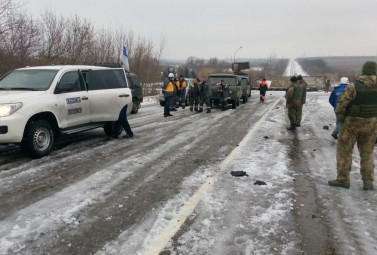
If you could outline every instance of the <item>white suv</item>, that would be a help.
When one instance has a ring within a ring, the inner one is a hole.
[[[128,103],[128,114],[132,109],[132,95],[127,83],[126,75],[123,68],[110,68],[94,66],[41,66],[39,67],[29,67],[17,69],[6,74],[0,81],[0,144],[19,144],[24,151],[34,157],[42,157],[49,154],[55,139],[61,135],[79,132],[100,127],[104,128],[106,134],[110,136],[112,131],[113,123],[118,119],[121,109]]]

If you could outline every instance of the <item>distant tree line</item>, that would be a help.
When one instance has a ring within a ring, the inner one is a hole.
[[[114,30],[104,27],[99,29],[86,19],[76,15],[69,17],[62,16],[49,9],[44,9],[40,17],[36,18],[26,13],[24,9],[13,0],[0,0],[0,74],[2,75],[10,70],[20,67],[40,65],[77,64],[91,65],[97,63],[110,63],[119,62],[122,44],[128,48],[130,70],[138,75],[142,83],[158,82],[160,78],[160,60],[166,42],[164,37],[158,45],[142,36],[135,36],[134,31]]]

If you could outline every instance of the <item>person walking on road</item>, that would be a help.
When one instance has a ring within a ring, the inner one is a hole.
[[[199,85],[200,95],[201,99],[199,108],[199,112],[203,112],[203,108],[205,102],[206,105],[206,112],[209,113],[211,112],[211,106],[210,102],[212,93],[210,84],[203,78],[201,83]]]
[[[117,121],[115,121],[113,128],[112,134],[112,138],[117,140],[119,135],[122,131],[123,128],[127,134],[122,137],[125,138],[132,138],[134,135],[133,131],[132,131],[129,123],[127,117],[127,113],[128,105],[125,105],[121,110]]]
[[[342,94],[343,93],[349,83],[349,79],[346,77],[342,77],[338,86],[336,86],[330,95],[329,99],[329,103],[333,106],[335,113],[337,101],[341,93]],[[336,121],[336,126],[331,135],[334,139],[338,139],[339,132],[341,127],[341,123],[338,121]]]
[[[338,140],[336,157],[337,161],[337,179],[328,181],[329,186],[346,188],[350,188],[350,174],[352,163],[352,151],[356,142],[360,155],[360,172],[362,177],[364,190],[373,190],[374,170],[374,163],[373,154],[377,133],[377,83],[376,72],[377,66],[376,62],[368,61],[362,66],[362,74],[354,83],[350,83],[339,97],[336,107],[336,119],[342,124]]]
[[[302,100],[302,96],[303,90],[297,87],[297,77],[293,75],[290,79],[290,84],[287,89],[285,97],[286,99],[286,106],[288,111],[288,115],[290,122],[290,127],[286,128],[291,131],[292,131],[296,130],[297,120],[297,113],[298,109],[301,105]]]
[[[174,90],[174,75],[173,73],[169,73],[168,77],[168,81],[163,85],[162,89],[164,96],[165,100],[164,105],[164,117],[165,117],[174,116],[170,114],[170,110],[171,100],[173,96]]]
[[[306,102],[306,98],[307,86],[308,86],[306,82],[304,81],[302,76],[298,74],[297,79],[297,84],[298,94],[300,90],[302,90],[301,103],[298,107],[297,109],[296,116],[296,127],[300,127],[301,126],[302,114],[303,106]]]
[[[263,103],[264,103],[265,99],[266,92],[268,89],[268,84],[265,78],[263,78],[261,82],[258,83],[258,88],[257,88],[260,92],[260,102]]]

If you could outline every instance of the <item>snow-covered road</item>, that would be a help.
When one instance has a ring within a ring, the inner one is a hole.
[[[296,75],[308,76],[308,74],[304,71],[299,63],[294,59],[290,59],[290,60],[284,73],[283,76],[298,76]]]
[[[301,127],[294,134],[286,130],[288,123],[285,110],[283,92],[268,92],[265,104],[259,104],[257,92],[253,91],[251,100],[235,110],[221,111],[215,108],[211,114],[197,114],[181,109],[171,118],[162,118],[162,108],[156,104],[143,107],[138,114],[130,116],[130,122],[135,134],[135,139],[107,141],[101,129],[76,135],[59,142],[51,155],[42,159],[30,160],[17,150],[0,153],[0,254],[211,254],[377,254],[377,214],[377,192],[363,192],[359,171],[359,156],[354,152],[351,188],[346,190],[329,187],[326,181],[336,176],[335,164],[336,142],[330,135],[334,124],[334,113],[328,102],[328,94],[316,92],[308,93]],[[249,176],[233,177],[229,171],[244,170]],[[267,185],[253,185],[256,180],[265,181]],[[326,124],[331,130],[324,129]]]

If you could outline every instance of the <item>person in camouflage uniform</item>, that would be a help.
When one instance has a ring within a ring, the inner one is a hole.
[[[301,126],[302,114],[303,105],[306,103],[306,99],[307,83],[304,81],[302,76],[298,74],[297,79],[297,88],[302,91],[301,103],[298,107],[296,113],[296,127],[300,127]]]
[[[286,106],[288,111],[288,115],[290,122],[290,127],[286,128],[291,131],[292,131],[296,130],[297,122],[297,112],[300,106],[301,106],[303,90],[301,86],[300,88],[297,83],[297,76],[293,76],[290,78],[291,84],[288,86],[285,97],[286,99]]]
[[[199,85],[200,97],[200,99],[199,112],[203,112],[203,108],[205,102],[206,105],[206,112],[209,113],[211,112],[211,102],[210,102],[212,94],[211,85],[203,78]]]
[[[189,97],[190,105],[190,111],[192,111],[195,109],[196,112],[200,111],[199,110],[198,108],[200,96],[199,85],[200,81],[197,77],[197,79],[193,81],[190,85]],[[194,107],[196,108],[193,108]]]
[[[377,89],[376,66],[376,62],[368,61],[363,65],[362,74],[354,83],[349,84],[343,93],[339,97],[336,107],[336,119],[343,124],[338,138],[337,155],[337,179],[328,181],[328,185],[337,187],[350,188],[350,173],[352,162],[352,154],[355,143],[357,143],[360,155],[360,170],[363,182],[363,190],[373,190],[374,169],[373,152],[377,134]]]

